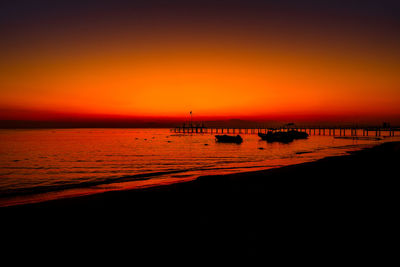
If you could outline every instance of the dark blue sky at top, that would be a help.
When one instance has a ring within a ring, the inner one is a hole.
[[[389,49],[392,54],[400,54],[400,1],[386,0],[364,0],[360,1],[350,0],[323,1],[319,0],[205,0],[199,1],[189,0],[145,0],[139,1],[129,0],[65,0],[2,0],[0,4],[0,57],[9,54],[17,55],[39,47],[45,50],[49,47],[65,49],[65,43],[71,44],[71,47],[78,47],[83,44],[96,45],[112,40],[116,43],[129,43],[132,38],[140,42],[141,36],[146,35],[159,40],[160,44],[181,36],[206,43],[218,36],[233,41],[255,40],[259,43],[270,42],[272,37],[280,38],[286,42],[292,42],[322,44],[349,44],[359,46],[370,46],[374,49]]]
[[[246,21],[256,19],[259,24],[264,18],[267,22],[270,17],[284,19],[288,21],[300,22],[306,20],[311,20],[316,23],[329,21],[339,23],[343,20],[350,24],[355,23],[374,23],[391,27],[399,27],[400,15],[400,1],[373,1],[369,0],[357,1],[352,0],[340,1],[323,1],[311,0],[303,1],[299,0],[267,1],[236,0],[200,1],[155,1],[151,0],[135,1],[123,1],[119,0],[109,1],[100,0],[94,1],[82,0],[84,1],[40,0],[33,1],[25,0],[0,1],[0,27],[4,30],[8,27],[23,30],[24,27],[46,27],[47,24],[64,22],[73,24],[87,21],[106,20],[112,21],[125,20],[133,21],[144,18],[158,20],[165,17],[169,21],[177,21],[190,24],[191,20],[226,19],[233,21]]]
[[[223,35],[234,36],[241,40],[258,37],[262,42],[268,39],[271,34],[289,36],[293,35],[297,38],[320,40],[340,39],[340,43],[353,38],[361,44],[368,42],[376,44],[383,43],[396,48],[400,43],[400,1],[386,0],[365,0],[361,1],[349,0],[324,1],[318,0],[217,0],[187,1],[144,0],[140,1],[126,0],[82,0],[78,1],[48,0],[2,0],[0,4],[0,48],[4,52],[22,48],[30,43],[56,42],[62,38],[83,42],[84,38],[101,42],[106,39],[114,38],[121,31],[125,37],[127,32],[134,37],[144,33],[156,36],[160,33],[175,36],[189,35],[198,39],[205,39]],[[398,53],[397,49],[393,49],[393,53]]]
[[[43,44],[57,48],[62,43],[69,43],[75,47],[85,43],[93,45],[112,40],[117,43],[124,43],[131,38],[138,40],[144,35],[164,42],[182,36],[207,43],[216,36],[235,41],[254,40],[259,43],[269,42],[272,36],[287,42],[312,43],[338,43],[347,45],[356,42],[358,47],[368,45],[390,50],[397,55],[400,50],[400,1],[388,0],[338,0],[334,1],[308,0],[204,0],[200,1],[189,0],[145,0],[139,1],[129,0],[56,0],[2,0],[0,4],[0,56],[7,54],[21,54],[36,45],[48,49]]]

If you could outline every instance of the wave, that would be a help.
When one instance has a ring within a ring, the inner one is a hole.
[[[180,169],[179,170],[173,169],[165,171],[152,172],[136,174],[132,175],[126,175],[99,180],[95,180],[85,181],[77,183],[72,183],[69,181],[60,181],[54,182],[50,185],[41,185],[29,187],[0,190],[1,199],[2,198],[12,197],[26,195],[30,195],[60,191],[71,189],[85,188],[103,185],[126,182],[134,181],[147,180],[157,176],[169,175],[173,174],[186,173],[194,171],[208,171],[229,170],[236,171],[234,170],[247,169],[264,168],[275,167],[263,165],[253,166],[218,167],[208,165],[210,166],[206,166],[194,168]],[[170,177],[182,178],[187,177],[194,176],[194,174],[183,174],[181,175],[175,175]]]
[[[132,175],[122,176],[114,178],[109,178],[102,180],[96,180],[86,181],[78,183],[73,183],[61,181],[56,182],[51,185],[45,185],[37,186],[26,188],[19,188],[4,190],[0,190],[0,194],[2,198],[9,197],[24,195],[28,195],[44,193],[59,191],[70,189],[83,188],[91,187],[99,185],[116,183],[151,179],[152,177],[170,174],[186,172],[190,170],[185,169],[184,170],[180,170],[164,171]]]

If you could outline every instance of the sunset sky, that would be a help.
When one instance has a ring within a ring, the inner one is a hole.
[[[0,120],[55,120],[65,117],[73,118],[88,117],[185,118],[191,109],[200,118],[294,119],[385,121],[400,122],[400,1],[224,1],[15,1],[0,2]]]

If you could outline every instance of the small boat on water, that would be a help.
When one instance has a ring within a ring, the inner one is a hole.
[[[308,138],[308,134],[304,132],[300,132],[295,130],[289,130],[291,131],[283,132],[282,131],[276,132],[268,131],[268,133],[264,134],[265,133],[261,133],[257,134],[263,139],[261,140],[265,140],[268,142],[278,142],[287,143],[291,142],[296,139],[304,139]]]
[[[301,132],[296,130],[289,130],[291,131],[286,132],[290,135],[295,139],[307,139],[309,135],[305,132]]]
[[[277,142],[288,143],[293,141],[294,139],[293,137],[289,135],[285,132],[274,132],[270,131],[267,133],[261,133],[257,134],[262,138],[260,139],[265,140],[268,142]]]
[[[216,135],[215,137],[217,142],[226,143],[235,143],[239,144],[243,142],[243,140],[241,136],[239,135],[234,136],[226,135]]]

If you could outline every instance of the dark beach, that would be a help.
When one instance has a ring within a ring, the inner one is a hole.
[[[3,213],[11,213],[2,219],[11,226],[19,228],[18,235],[31,240],[48,238],[54,242],[79,240],[77,247],[95,246],[108,251],[120,249],[128,250],[132,253],[159,251],[163,252],[207,256],[213,255],[233,257],[259,255],[290,249],[297,251],[296,257],[305,257],[315,254],[330,256],[364,254],[380,251],[391,254],[394,249],[388,242],[393,232],[397,215],[397,183],[399,170],[400,142],[390,142],[342,156],[325,158],[317,161],[268,170],[216,176],[204,176],[190,182],[137,190],[111,192],[69,199],[63,199],[33,204],[2,208]],[[131,247],[140,248],[131,251]]]

